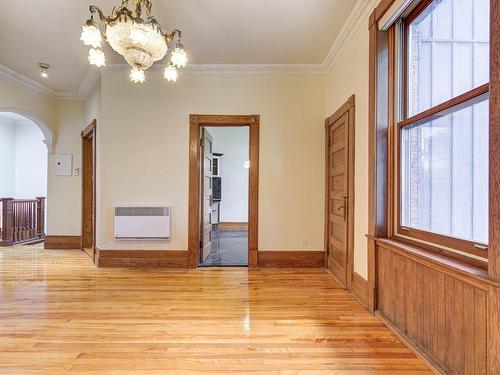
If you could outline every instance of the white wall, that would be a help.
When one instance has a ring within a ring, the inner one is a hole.
[[[249,131],[248,127],[207,127],[208,131],[213,137],[213,152],[225,154],[219,160],[219,173],[222,183],[222,200],[220,206],[220,222],[248,222],[248,195],[249,169],[244,168],[245,161],[249,160]]]
[[[259,223],[259,249],[264,250],[323,250],[324,154],[325,75],[319,74],[236,74],[214,75],[184,75],[174,84],[167,84],[160,73],[148,72],[147,82],[138,86],[129,81],[127,72],[104,72],[101,79],[101,120],[97,130],[98,142],[99,183],[101,190],[97,211],[98,219],[97,246],[102,249],[187,249],[188,197],[189,114],[259,114],[261,118],[260,140]],[[170,242],[129,242],[113,240],[113,206],[134,204],[171,206],[173,210],[172,238]],[[306,245],[299,244],[302,236],[309,238]]]
[[[2,166],[0,170],[0,197],[6,198],[10,197],[14,197],[15,189],[15,122],[5,119],[0,119],[0,160]]]
[[[44,138],[42,133],[38,127],[33,123],[29,121],[17,122],[15,137],[15,189],[14,198],[19,199],[33,199],[37,197],[47,197],[47,147],[43,142]]]
[[[27,120],[8,119],[0,117],[0,160],[2,160],[2,167],[0,171],[0,197],[11,197],[17,199],[33,199],[40,196],[46,197],[47,193],[47,148],[43,142],[44,138],[42,133],[38,127],[32,122]]]

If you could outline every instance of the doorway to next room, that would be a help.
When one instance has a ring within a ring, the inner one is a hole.
[[[248,207],[249,185],[249,128],[245,126],[218,127],[214,126],[202,126],[200,130],[201,160],[200,193],[201,221],[200,229],[201,247],[199,265],[203,267],[224,266],[248,266]]]

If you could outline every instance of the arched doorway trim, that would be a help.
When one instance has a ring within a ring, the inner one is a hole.
[[[28,111],[21,109],[13,107],[0,107],[0,113],[15,113],[27,118],[33,122],[42,132],[44,136],[44,142],[47,147],[49,154],[53,152],[53,147],[55,143],[55,134],[51,128],[38,116]]]

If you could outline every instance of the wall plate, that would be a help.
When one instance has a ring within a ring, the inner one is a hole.
[[[72,176],[72,154],[54,154],[52,155],[55,174],[57,176]]]

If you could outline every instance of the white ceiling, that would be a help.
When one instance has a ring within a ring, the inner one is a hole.
[[[184,41],[191,63],[196,64],[321,64],[332,46],[341,28],[355,5],[356,0],[153,0],[153,15],[168,29],[177,28],[183,30]],[[98,5],[106,15],[110,14],[113,6],[119,4],[121,0],[2,0],[0,16],[0,64],[59,92],[76,92],[88,72],[87,49],[79,39],[82,25],[88,17],[88,8],[90,4]],[[41,78],[38,66],[39,61],[51,64],[48,80]],[[108,64],[124,63],[121,57],[108,49],[106,55]]]

